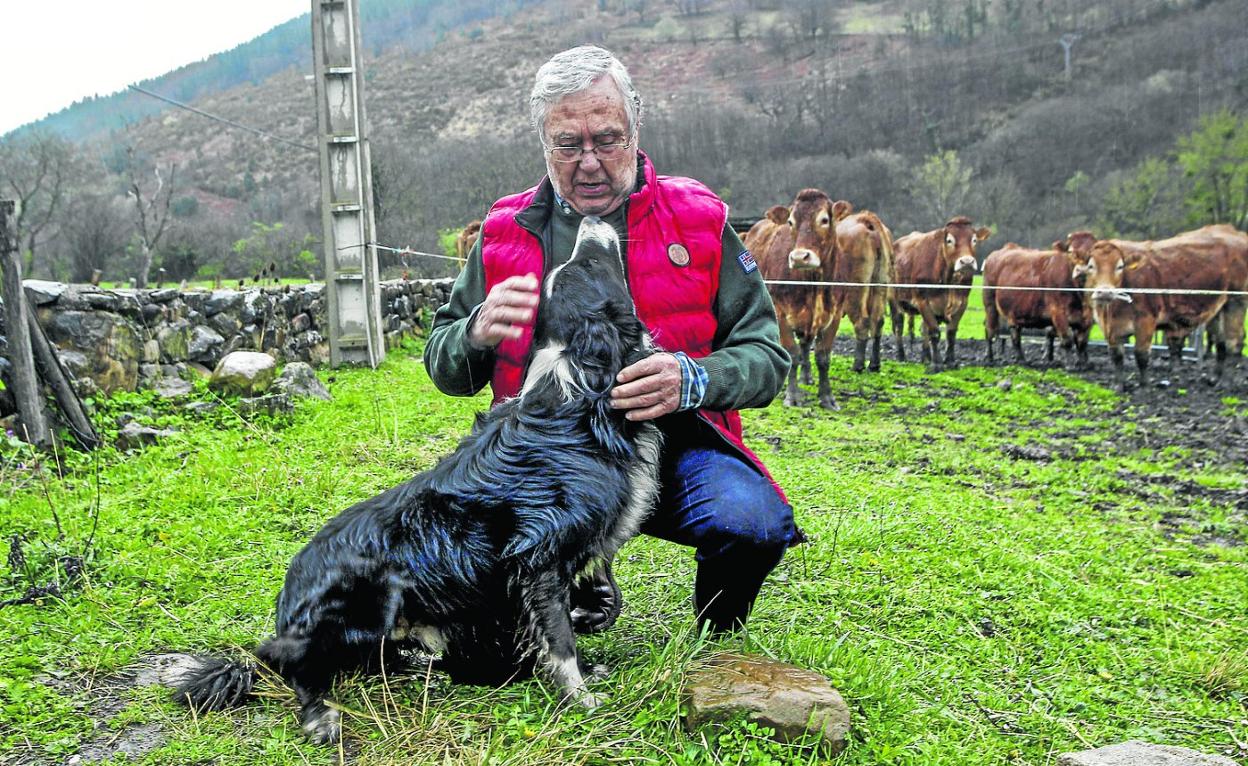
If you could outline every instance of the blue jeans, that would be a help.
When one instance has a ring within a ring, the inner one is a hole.
[[[643,533],[695,548],[698,566],[693,599],[700,626],[705,623],[715,632],[730,631],[744,624],[763,582],[796,538],[792,508],[782,499],[769,480],[706,423],[689,415],[676,415],[659,421],[666,437],[660,469],[660,490],[654,511],[641,527]]]

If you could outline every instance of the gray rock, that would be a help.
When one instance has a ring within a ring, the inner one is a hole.
[[[138,365],[138,372],[139,378],[145,381],[149,381],[153,379],[158,378],[161,374],[160,366],[153,363],[146,363]]]
[[[285,393],[275,393],[257,397],[243,398],[239,400],[238,412],[247,416],[259,414],[275,415],[292,413],[294,409],[293,400]]]
[[[1006,378],[997,382],[996,385],[997,388],[1003,391],[1009,391],[1012,389],[1013,385],[1012,379]]]
[[[40,306],[55,303],[68,290],[68,285],[58,282],[33,279],[25,279],[22,283],[26,291],[27,298],[36,306]]]
[[[219,402],[211,401],[196,401],[185,404],[183,408],[186,411],[194,415],[204,415],[216,411],[220,406]]]
[[[234,290],[214,290],[203,304],[202,310],[205,315],[210,317],[225,311],[236,311],[243,306],[243,294]]]
[[[179,291],[175,288],[165,288],[150,291],[148,298],[152,303],[167,303],[172,301],[176,298],[180,297]]]
[[[275,388],[292,398],[307,397],[313,397],[324,400],[330,400],[331,396],[326,387],[320,382],[311,366],[303,362],[290,362],[285,368],[274,384]]]
[[[160,398],[171,399],[183,397],[189,395],[193,389],[192,385],[188,382],[180,378],[164,377],[157,379],[152,387],[155,392]]]
[[[272,357],[265,353],[246,351],[234,351],[223,357],[213,372],[209,385],[215,390],[243,394],[259,394],[267,391],[273,380],[276,373],[276,363]]]
[[[202,361],[213,359],[218,349],[224,345],[225,341],[224,337],[206,326],[198,325],[193,327],[187,347],[187,360]]]
[[[159,362],[160,356],[160,345],[158,341],[154,339],[149,339],[143,343],[142,360],[145,363],[154,364]]]
[[[819,742],[833,755],[844,749],[849,728],[849,709],[841,696],[823,676],[806,669],[756,656],[725,653],[712,658],[708,667],[691,673],[684,693],[685,725],[691,730],[706,723],[728,721],[742,717],[775,730],[775,739],[784,742],[811,739]]]
[[[223,336],[227,338],[231,337],[237,333],[241,325],[231,314],[224,312],[211,315],[207,324]]]
[[[179,320],[174,323],[161,328],[157,333],[156,339],[159,344],[162,360],[166,362],[185,361],[188,357],[192,329],[189,323],[184,320]]]
[[[86,292],[81,295],[82,302],[91,309],[115,312],[121,308],[122,302],[120,298],[114,294],[105,292]]]
[[[150,325],[164,316],[166,310],[161,305],[151,302],[142,304],[140,309],[140,313],[145,323]]]
[[[1237,766],[1235,761],[1226,757],[1201,753],[1187,748],[1154,744],[1133,740],[1126,742],[1085,751],[1060,755],[1057,761],[1058,766]]]
[[[308,314],[304,313],[299,313],[292,318],[290,324],[292,333],[301,333],[306,331],[311,328],[312,322]]]
[[[89,376],[92,370],[90,361],[86,355],[78,351],[61,349],[57,351],[57,355],[65,368],[75,379]]]
[[[147,426],[143,426],[134,421],[129,421],[118,434],[117,447],[123,451],[129,451],[156,444],[161,439],[174,435],[174,431],[166,429],[155,429]]]

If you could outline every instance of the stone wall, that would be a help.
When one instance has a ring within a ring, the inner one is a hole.
[[[324,284],[264,287],[238,290],[121,289],[107,290],[92,286],[28,280],[24,284],[44,330],[77,382],[80,395],[136,389],[165,376],[184,377],[194,372],[207,374],[226,353],[237,350],[264,351],[281,362],[302,361],[317,365],[328,362],[327,300]],[[387,349],[395,347],[404,337],[423,330],[423,324],[446,299],[453,280],[387,281],[381,286],[384,335]],[[10,384],[4,328],[4,312],[0,310],[0,378]],[[0,417],[13,410],[10,391],[0,391]]]

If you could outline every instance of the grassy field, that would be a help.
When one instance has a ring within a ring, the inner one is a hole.
[[[854,376],[845,357],[833,359],[834,391],[844,410],[772,407],[745,414],[746,434],[786,488],[811,542],[790,552],[762,593],[749,637],[702,643],[691,634],[692,551],[643,537],[627,545],[616,568],[628,603],[615,629],[580,642],[590,659],[611,665],[606,705],[592,714],[558,712],[547,685],[530,681],[499,690],[455,686],[419,666],[389,679],[349,680],[336,693],[345,708],[347,740],[340,749],[301,742],[292,694],[274,686],[265,700],[234,712],[196,718],[169,703],[162,689],[130,683],[143,658],[167,651],[239,651],[270,634],[274,599],[290,556],[336,511],[421,471],[450,449],[488,400],[444,398],[429,383],[413,347],[394,352],[378,371],[322,371],[335,400],[303,403],[291,418],[247,420],[228,407],[195,419],[142,393],[99,404],[107,429],[123,411],[178,433],[137,454],[70,455],[62,475],[11,442],[0,448],[0,534],[23,539],[0,576],[0,601],[60,578],[65,594],[0,610],[0,763],[62,763],[73,754],[144,764],[670,764],[797,764],[826,762],[815,752],[770,743],[748,724],[684,733],[679,720],[680,689],[688,669],[718,649],[742,647],[819,671],[835,683],[852,707],[852,742],[836,764],[978,765],[1053,764],[1058,753],[1137,737],[1245,758],[1248,738],[1248,555],[1240,497],[1248,469],[1141,435],[1118,395],[1055,371],[967,368],[926,377],[918,365],[888,364],[880,375]],[[58,560],[88,552],[84,576],[71,583]]]

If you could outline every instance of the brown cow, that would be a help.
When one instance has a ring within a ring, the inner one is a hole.
[[[880,343],[886,307],[891,304],[891,288],[880,286],[896,282],[896,271],[891,233],[874,212],[860,211],[837,221],[836,226],[839,253],[832,281],[839,283],[858,283],[869,286],[852,287],[841,284],[832,289],[837,308],[832,321],[832,333],[839,327],[841,315],[848,316],[853,325],[856,341],[853,371],[863,372],[867,340],[872,342],[869,370],[880,370]]]
[[[1222,339],[1226,346],[1226,351],[1234,366],[1238,366],[1244,346],[1245,316],[1248,311],[1248,297],[1241,295],[1231,295],[1223,308],[1208,327],[1211,340]],[[1201,231],[1221,240],[1228,247],[1229,253],[1236,263],[1236,272],[1248,276],[1248,235],[1229,225],[1222,224],[1204,227]],[[1248,283],[1238,285],[1232,284],[1232,290],[1240,293],[1248,291]]]
[[[1106,337],[1112,360],[1123,388],[1127,387],[1123,366],[1122,344],[1128,335],[1135,335],[1135,356],[1141,384],[1146,383],[1153,335],[1158,330],[1163,330],[1168,347],[1171,375],[1175,374],[1187,336],[1198,326],[1215,318],[1227,303],[1227,291],[1237,291],[1248,279],[1248,265],[1234,253],[1230,237],[1202,229],[1160,241],[1132,243],[1109,240],[1098,241],[1090,250],[1088,282],[1094,318]],[[1218,356],[1212,382],[1220,378],[1226,355],[1226,340],[1218,336],[1215,340]],[[1200,290],[1201,294],[1141,293],[1141,289]]]
[[[808,282],[832,282],[838,251],[835,223],[853,210],[845,201],[832,202],[825,193],[816,189],[805,189],[798,194],[791,208],[775,206],[745,234],[744,242],[755,258],[765,280]],[[820,405],[829,409],[837,409],[828,380],[829,355],[837,329],[832,323],[836,307],[831,288],[827,286],[768,284],[778,317],[781,343],[792,358],[784,401],[789,406],[799,404],[801,394],[797,385],[798,369],[805,366],[805,381],[809,379],[809,354],[813,343],[819,378],[818,393]]]
[[[481,220],[473,220],[466,225],[459,233],[456,238],[455,245],[457,258],[461,267],[463,266],[469,253],[475,245],[479,237],[483,225]]]
[[[1027,363],[1021,344],[1021,331],[1026,328],[1049,328],[1045,362],[1053,363],[1054,337],[1061,337],[1067,367],[1086,366],[1088,334],[1093,322],[1090,305],[1080,290],[1086,280],[1086,262],[1069,250],[1066,243],[1058,242],[1051,251],[1031,250],[1011,242],[990,254],[983,263],[983,301],[985,309],[985,325],[989,365],[995,362],[993,346],[1003,320],[1010,330],[1016,363]],[[1006,287],[1052,288],[1052,292],[1035,290],[1011,290]]]
[[[900,359],[905,360],[901,334],[901,312],[922,315],[924,328],[923,360],[930,360],[932,372],[942,368],[939,352],[940,324],[946,324],[947,344],[943,365],[954,365],[957,328],[967,303],[971,281],[977,269],[975,247],[991,235],[987,228],[974,228],[969,218],[960,216],[951,219],[944,227],[924,233],[913,232],[895,242],[897,281],[902,284],[933,285],[931,288],[897,288],[894,293],[892,322]]]

